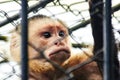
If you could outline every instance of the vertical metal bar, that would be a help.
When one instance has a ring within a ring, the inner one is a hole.
[[[21,69],[22,73],[21,71],[21,77],[22,79],[20,80],[28,80],[28,52],[27,45],[28,41],[27,43],[28,39],[28,34],[27,36],[28,32],[27,27],[28,29],[27,25],[28,27],[27,22],[27,6],[28,8],[27,0],[21,0],[22,4],[21,7],[22,5],[21,14],[21,18],[22,18],[21,22],[22,28],[21,27],[22,32],[21,30],[22,39],[21,42],[22,40],[21,45],[22,45],[21,52],[22,56],[21,54],[21,65],[22,71]]]
[[[112,62],[112,56],[113,52],[112,47],[113,46],[112,43],[112,32],[111,17],[111,0],[104,0],[105,4],[104,5],[104,18],[103,22],[104,20],[103,24],[104,22],[103,26],[104,36],[103,34],[104,41],[103,39],[104,43],[103,41],[104,49],[104,80],[116,80],[114,79],[113,78]]]

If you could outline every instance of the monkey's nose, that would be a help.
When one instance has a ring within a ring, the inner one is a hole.
[[[58,39],[53,43],[56,45],[63,45],[64,43],[63,44],[63,40],[64,39],[60,38]]]
[[[53,43],[56,45],[60,45],[60,40],[57,40]]]

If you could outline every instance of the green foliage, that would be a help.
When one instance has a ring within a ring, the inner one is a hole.
[[[77,44],[73,44],[71,45],[75,48],[85,48],[89,46],[89,45],[83,42],[84,43]]]
[[[0,36],[0,40],[7,41],[8,41],[6,36]]]

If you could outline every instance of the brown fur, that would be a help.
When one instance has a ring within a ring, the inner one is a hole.
[[[66,76],[62,73],[57,69],[56,69],[50,64],[46,62],[46,64],[43,60],[41,63],[37,63],[40,61],[34,61],[30,62],[30,68],[34,74],[41,73],[45,75],[48,75],[44,77],[48,77],[49,80],[54,80],[52,79],[59,80],[60,77]],[[81,67],[73,72],[75,79],[76,80],[102,80],[102,77],[101,76],[98,68],[96,62],[91,62],[93,63],[90,63],[82,67]],[[62,68],[66,69],[81,63],[87,60],[88,59],[90,58],[83,53],[77,53],[79,54],[72,55],[62,66]],[[34,79],[36,80],[40,80],[38,76],[38,79]],[[45,80],[47,80],[46,78]]]

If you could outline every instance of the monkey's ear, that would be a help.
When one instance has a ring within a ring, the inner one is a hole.
[[[21,47],[20,41],[21,43],[20,39],[21,41],[20,36],[20,35],[15,32],[13,32],[11,36],[10,43],[10,52],[11,56],[13,59],[15,61],[19,63],[20,63],[21,59],[20,56],[21,58],[21,49],[20,51]]]

